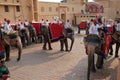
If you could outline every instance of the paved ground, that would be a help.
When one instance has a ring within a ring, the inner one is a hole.
[[[88,80],[86,79],[87,69],[87,56],[85,53],[83,41],[83,37],[84,31],[82,31],[82,34],[79,34],[75,33],[75,45],[74,43],[73,49],[70,53],[68,52],[63,52],[59,51],[59,42],[54,43],[52,44],[53,48],[53,50],[51,51],[47,50],[47,51],[42,50],[42,45],[44,44],[35,44],[28,47],[24,49],[23,50],[22,57],[21,61],[17,62],[16,60],[17,56],[17,51],[15,50],[11,51],[11,61],[7,63],[8,68],[9,67],[11,74],[11,80]],[[100,70],[96,70],[98,71],[95,73],[91,73],[91,80],[116,80],[117,64],[117,59],[112,58],[114,57],[109,57],[105,62],[104,69]]]

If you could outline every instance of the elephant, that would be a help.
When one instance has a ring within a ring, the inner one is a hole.
[[[22,49],[22,45],[21,40],[17,32],[16,32],[12,34],[7,35],[7,34],[3,32],[3,43],[5,50],[6,54],[6,58],[5,61],[9,61],[10,59],[10,47],[13,46],[11,47],[16,47],[18,50],[18,56],[17,60],[18,62],[21,58]]]
[[[20,30],[18,30],[20,38],[21,38],[22,43],[23,47],[26,47],[26,45],[29,45],[30,41],[30,37],[29,33],[30,35],[28,28],[25,27],[24,29]],[[27,42],[27,43],[26,44],[26,42]]]
[[[71,51],[74,43],[74,31],[70,28],[66,29],[63,29],[63,31],[64,39],[62,39],[60,40],[61,48],[61,49],[59,50],[64,51],[63,46],[64,48],[64,43],[65,45],[66,51],[67,51]],[[68,49],[68,43],[67,38],[71,40],[71,45],[69,50]],[[68,30],[69,30],[69,31],[68,32]]]
[[[64,47],[64,43],[65,45],[66,51],[71,51],[74,43],[74,32],[75,31],[71,30],[73,32],[68,33],[64,28],[62,32],[64,37],[64,38],[60,40],[60,43],[61,49],[59,50],[63,51],[64,49],[63,50]],[[46,47],[47,42],[48,44],[49,50],[52,50],[50,38],[50,31],[48,26],[41,26],[41,32],[43,36],[44,40],[43,50],[44,50],[48,49]],[[68,37],[71,41],[71,45],[69,50],[68,48],[68,44],[67,39]]]
[[[120,44],[120,32],[116,31],[115,31],[113,35],[112,40],[110,47],[110,53],[108,54],[113,55],[113,50],[112,45],[115,44],[116,44],[115,53],[115,58],[120,57],[118,55]]]
[[[43,50],[47,50],[46,45],[48,44],[49,51],[50,50],[52,50],[50,38],[49,34],[49,30],[48,26],[41,26],[41,35],[43,35],[44,41]]]
[[[90,72],[92,69],[92,72],[96,72],[96,70],[94,60],[94,55],[95,53],[98,54],[102,53],[102,49],[101,45],[102,47],[101,40],[98,36],[94,35],[86,35],[88,36],[84,37],[84,42],[86,50],[86,52],[88,56],[88,65],[87,76],[87,80],[90,80]],[[103,60],[104,60],[103,56],[99,55],[98,56],[96,64],[96,66],[99,70],[100,69],[103,67]]]
[[[30,23],[28,27],[30,38],[30,43],[32,43],[32,41],[35,41],[36,44],[38,42],[37,37],[36,29],[32,26],[32,23]]]
[[[84,29],[86,32],[86,34],[88,34],[88,30],[90,25],[89,24],[87,21],[81,21],[79,25],[78,26],[78,34],[80,34],[80,31]]]

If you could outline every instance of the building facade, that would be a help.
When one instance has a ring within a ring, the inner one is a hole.
[[[104,11],[103,16],[107,19],[111,19],[109,18],[114,19],[120,18],[120,9],[119,4],[120,6],[120,0],[94,0],[94,1],[99,3],[103,5],[104,9]]]
[[[38,1],[36,0],[0,0],[0,19],[3,20],[5,18],[7,18],[11,20],[12,22],[20,20],[26,20],[24,19],[30,20],[34,20],[32,19],[36,18],[37,6]]]
[[[46,2],[41,2],[37,0],[0,0],[0,19],[3,20],[5,18],[7,18],[11,20],[12,22],[20,20],[31,20],[29,21],[33,20],[38,21],[42,19],[49,20],[53,20],[53,16],[54,18],[55,16],[65,21],[68,19],[72,22],[74,23],[72,24],[76,24],[80,21],[77,20],[81,20],[79,18],[80,13],[81,15],[81,10],[84,10],[85,6],[85,0],[66,0],[60,3]]]
[[[77,20],[79,20],[79,16],[77,16],[81,14],[81,9],[82,11],[85,7],[85,4],[83,4],[84,0],[67,0],[65,1],[61,2],[63,3],[58,3],[44,2],[39,2],[39,6],[38,10],[39,14],[38,15],[40,21],[40,19],[44,19],[47,20],[45,19],[52,20],[53,20],[54,15],[55,16],[59,17],[59,19],[61,19],[65,21],[68,19],[74,24],[76,24],[80,21]]]
[[[107,18],[113,18],[111,19],[119,18],[120,14],[120,10],[119,6],[120,0],[94,0],[95,2],[95,4],[87,3],[86,1],[88,0],[64,0],[60,3],[46,2],[41,2],[37,0],[0,0],[0,19],[3,20],[5,18],[7,18],[11,20],[12,22],[20,20],[26,20],[33,21],[31,20],[40,21],[42,19],[52,21],[54,16],[65,21],[68,19],[74,24],[79,24],[81,20],[89,20],[93,18],[97,17],[97,15],[101,14]],[[96,10],[99,12],[94,12]],[[88,9],[88,5],[89,7],[89,12]],[[97,6],[95,5],[97,4],[99,5]],[[100,5],[98,4],[102,4],[103,5]]]

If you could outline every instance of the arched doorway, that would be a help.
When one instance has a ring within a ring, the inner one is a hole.
[[[61,19],[64,21],[66,21],[66,16],[63,12],[63,14],[61,14]]]

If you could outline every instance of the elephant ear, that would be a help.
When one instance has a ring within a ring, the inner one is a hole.
[[[64,36],[66,37],[70,37],[74,35],[74,33],[73,29],[69,28],[69,30],[67,29],[63,29],[63,31],[62,31]]]

